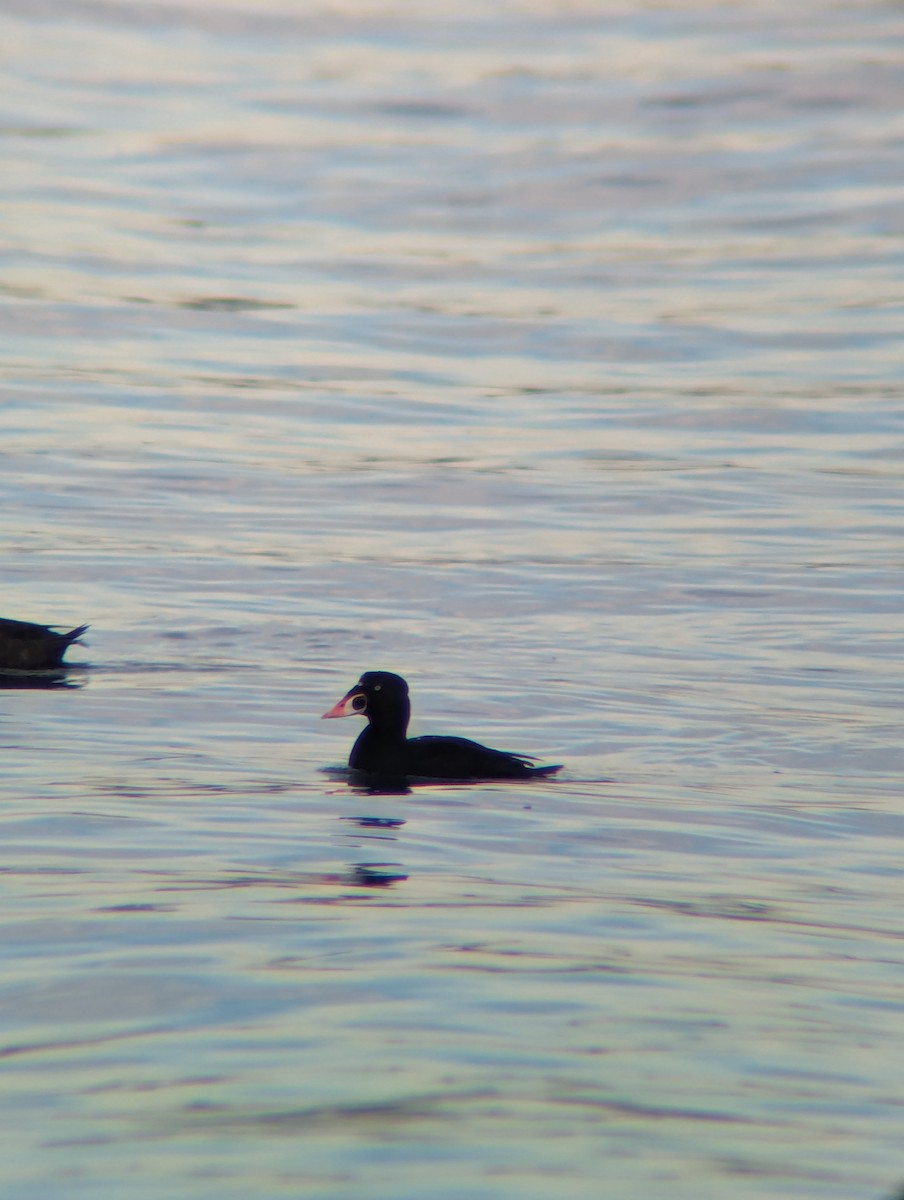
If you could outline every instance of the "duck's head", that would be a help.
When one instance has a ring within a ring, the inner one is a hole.
[[[364,672],[358,682],[329,710],[323,714],[323,718],[334,718],[355,715],[365,715],[372,726],[381,727],[392,727],[401,725],[403,731],[407,726],[410,713],[408,686],[403,678],[391,672],[379,671]]]

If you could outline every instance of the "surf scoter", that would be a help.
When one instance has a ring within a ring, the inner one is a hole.
[[[0,618],[0,670],[19,671],[37,671],[58,669],[63,666],[63,657],[68,647],[88,629],[88,625],[82,625],[67,632],[60,632],[52,627],[12,619]]]
[[[466,738],[443,736],[424,736],[410,739],[406,736],[410,715],[409,688],[404,678],[390,672],[370,671],[362,675],[358,683],[322,717],[327,719],[362,714],[369,723],[358,737],[350,753],[349,766],[351,770],[381,781],[420,779],[451,780],[522,780],[550,775],[560,770],[562,765],[534,765],[531,757],[493,749]]]

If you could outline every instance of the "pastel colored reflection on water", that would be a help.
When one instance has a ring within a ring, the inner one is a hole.
[[[725,1196],[889,1197],[900,1184],[901,631],[900,50],[894,5],[548,4],[387,4],[14,2],[0,17],[8,106],[3,131],[2,615],[92,628],[54,687],[0,687],[4,1179],[18,1200],[36,1197],[470,1197]],[[341,775],[357,726],[319,716],[368,667],[400,671],[412,685],[415,733],[456,733],[567,765],[556,781],[366,794]]]

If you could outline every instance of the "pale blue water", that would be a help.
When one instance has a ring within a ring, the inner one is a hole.
[[[0,691],[2,1190],[14,1200],[275,1197],[468,1200],[630,1198],[890,1197],[902,1184],[900,1048],[904,1031],[902,696],[902,15],[899,5],[647,3],[341,4],[13,0],[0,15],[4,79],[0,445],[0,615],[92,627],[64,689]],[[359,725],[319,717],[368,668],[396,669],[411,681],[417,731],[463,734],[567,764],[561,778],[535,784],[421,788],[410,796],[360,796],[322,769],[343,762]]]

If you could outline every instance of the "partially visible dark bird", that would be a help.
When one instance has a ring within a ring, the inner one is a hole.
[[[58,669],[64,666],[63,657],[68,647],[79,639],[89,626],[82,625],[68,632],[60,632],[54,628],[29,622],[0,618],[0,671],[38,671]]]
[[[350,753],[349,768],[381,783],[416,779],[485,781],[492,780],[523,780],[551,775],[561,769],[561,765],[537,766],[531,757],[493,749],[466,738],[441,736],[406,737],[410,714],[409,690],[405,679],[390,672],[373,671],[364,673],[356,685],[331,709],[323,715],[324,719],[363,714],[369,723],[358,737]]]

